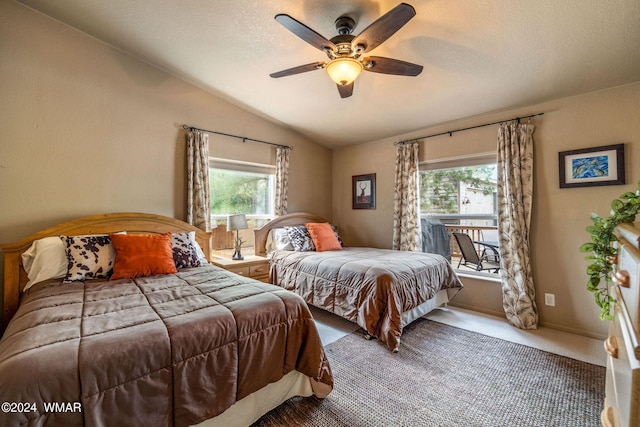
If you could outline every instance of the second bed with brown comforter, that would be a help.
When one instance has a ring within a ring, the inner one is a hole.
[[[304,252],[277,250],[271,254],[270,282],[300,294],[307,303],[326,310],[356,323],[371,335],[383,341],[394,351],[398,350],[403,327],[403,314],[412,310],[431,299],[440,291],[445,291],[451,299],[463,286],[452,267],[444,257],[435,254],[368,248],[344,248],[343,250],[319,252],[312,251]]]

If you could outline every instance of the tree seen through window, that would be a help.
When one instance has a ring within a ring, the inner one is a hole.
[[[420,212],[434,214],[460,214],[463,206],[472,202],[473,195],[492,196],[496,189],[497,172],[496,165],[473,166],[445,169],[428,170],[420,172]],[[492,210],[486,213],[492,213]]]
[[[242,213],[249,215],[271,215],[273,210],[271,191],[273,175],[211,168],[210,173],[211,211],[212,215],[226,215]]]

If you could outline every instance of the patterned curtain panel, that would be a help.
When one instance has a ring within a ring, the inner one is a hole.
[[[206,231],[211,231],[210,200],[209,171],[209,150],[208,146],[209,136],[204,132],[192,130],[187,133],[187,173],[188,189],[187,212],[187,222]]]
[[[279,216],[287,214],[288,195],[288,183],[289,157],[290,149],[285,147],[276,147],[276,172],[275,207],[274,212],[276,216]]]
[[[529,235],[532,207],[533,185],[533,134],[534,126],[529,124],[509,123],[500,126],[498,132],[498,223],[501,258],[501,276],[503,296],[503,305],[507,319],[513,325],[522,329],[537,329],[538,315],[535,300],[535,291],[531,271]]]
[[[418,141],[410,144],[401,144],[397,146],[395,177],[394,212],[393,237],[392,249],[396,250],[413,251],[419,250],[420,246],[419,192],[418,186],[419,172],[419,146]]]

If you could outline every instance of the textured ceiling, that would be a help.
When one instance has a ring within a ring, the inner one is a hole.
[[[399,1],[345,0],[303,1],[288,0],[24,0],[20,2],[264,117],[292,128],[318,143],[331,147],[376,140],[479,114],[521,107],[559,98],[640,81],[640,0],[408,0],[418,14],[395,34],[369,54],[394,58],[423,65],[425,70],[418,77],[403,77],[364,72],[356,81],[353,97],[342,99],[333,83],[322,69],[279,79],[269,78],[270,73],[299,65],[326,60],[326,56],[294,35],[274,20],[276,13],[287,13],[327,38],[335,36],[334,20],[341,15],[349,13],[356,21],[355,35],[396,5]],[[215,125],[216,130],[225,131],[224,124]]]

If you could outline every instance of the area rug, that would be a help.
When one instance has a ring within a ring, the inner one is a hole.
[[[325,399],[309,398],[293,398],[261,418],[254,426],[321,426],[325,427],[360,426],[412,426],[421,427],[438,426],[571,427],[600,426],[600,413],[603,406],[605,383],[605,368],[510,342],[423,319],[419,319],[404,329],[399,353],[393,355],[383,343],[365,340],[360,332],[355,332],[325,347],[335,379],[334,391]]]

